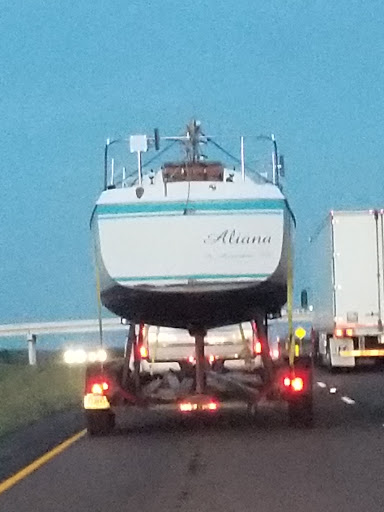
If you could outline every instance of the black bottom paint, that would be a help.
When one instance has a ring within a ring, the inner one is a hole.
[[[245,286],[241,288],[224,290],[203,292],[199,291],[177,292],[169,292],[149,290],[142,287],[132,288],[116,285],[102,293],[102,301],[105,307],[115,314],[132,322],[163,326],[182,328],[189,328],[195,326],[203,327],[207,329],[254,319],[257,313],[277,313],[286,302],[287,291],[284,285],[268,282],[253,286]]]

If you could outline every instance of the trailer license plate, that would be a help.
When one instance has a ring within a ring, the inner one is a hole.
[[[85,395],[84,398],[84,408],[87,409],[109,409],[110,405],[108,400],[106,396],[89,393],[89,394]]]

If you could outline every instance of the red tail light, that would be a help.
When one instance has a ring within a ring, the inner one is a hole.
[[[215,402],[209,402],[209,403],[202,406],[203,411],[204,410],[215,411],[218,409],[218,404]]]
[[[285,376],[283,380],[283,384],[285,388],[292,391],[293,392],[298,393],[304,390],[304,379],[301,377],[293,377]]]
[[[285,377],[283,381],[284,386],[286,387],[290,387],[291,385],[291,379],[289,377]]]
[[[258,340],[256,340],[254,344],[254,351],[255,355],[260,355],[262,351],[262,346],[260,341]]]
[[[140,345],[143,343],[144,333],[145,328],[145,324],[140,324],[139,327],[138,337],[138,341]]]
[[[142,359],[148,359],[148,349],[143,345],[141,345],[140,348],[140,355]]]
[[[253,347],[254,355],[260,355],[262,351],[262,346],[260,341],[258,338],[257,326],[255,321],[253,321],[251,322],[253,334]]]
[[[292,387],[293,391],[298,392],[302,391],[304,387],[304,382],[302,378],[300,377],[295,377],[291,382],[291,389]]]
[[[181,412],[204,411],[208,411],[213,412],[219,410],[219,403],[215,400],[209,397],[207,401],[204,397],[197,400],[183,402],[179,403],[179,409]]]
[[[110,388],[110,383],[103,377],[97,378],[99,377],[95,377],[88,380],[86,387],[86,393],[90,393],[98,395],[104,395]]]

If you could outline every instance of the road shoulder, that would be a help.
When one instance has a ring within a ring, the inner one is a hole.
[[[83,411],[79,408],[55,413],[49,416],[17,431],[0,438],[0,482],[7,478],[35,460],[72,435],[84,428],[84,422]]]

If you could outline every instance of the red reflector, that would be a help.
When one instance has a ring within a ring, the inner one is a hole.
[[[337,328],[339,329],[336,329],[334,333],[335,335],[335,337],[342,337],[344,336],[344,332],[343,329]]]
[[[293,391],[297,392],[302,391],[304,387],[304,383],[303,379],[299,377],[295,377],[291,382],[291,386],[293,390]]]
[[[262,350],[262,346],[260,341],[256,341],[254,345],[254,351],[256,355],[257,355],[261,354]]]
[[[148,357],[148,351],[147,349],[143,344],[140,348],[140,355],[142,359],[147,359]]]

